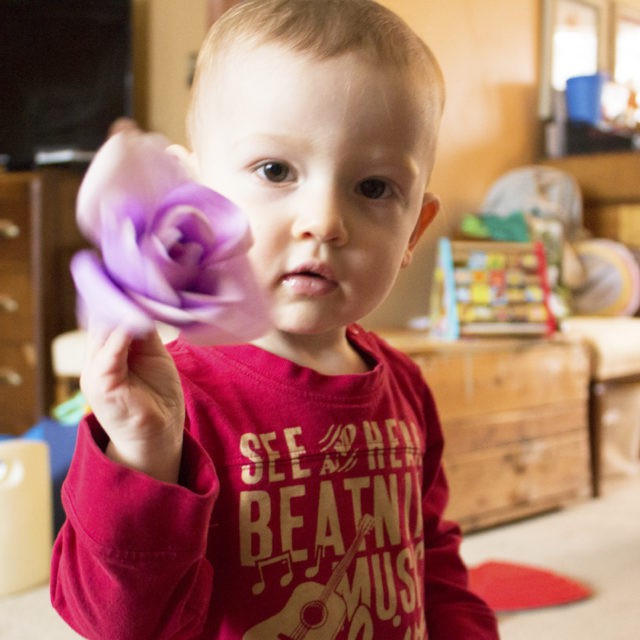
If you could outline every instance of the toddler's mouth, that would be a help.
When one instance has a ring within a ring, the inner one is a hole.
[[[289,290],[298,295],[313,297],[317,297],[329,294],[337,288],[338,284],[332,271],[327,265],[321,264],[306,264],[300,266],[289,272],[285,273],[280,282]]]

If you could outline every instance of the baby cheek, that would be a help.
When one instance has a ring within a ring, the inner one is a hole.
[[[281,262],[277,257],[285,252],[279,251],[277,247],[273,242],[271,238],[260,233],[260,230],[254,231],[252,227],[253,243],[247,254],[248,259],[256,278],[260,284],[265,285],[278,274]]]
[[[396,261],[391,259],[391,255],[388,252],[371,250],[369,251],[364,251],[362,257],[353,266],[352,276],[357,277],[357,285],[362,292],[374,296],[379,296],[387,291],[391,284],[395,279],[398,269]]]
[[[260,280],[261,275],[264,275],[265,269],[265,261],[262,255],[261,247],[258,245],[254,242],[247,254],[250,264],[256,275]]]

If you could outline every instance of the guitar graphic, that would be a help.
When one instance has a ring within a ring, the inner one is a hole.
[[[355,538],[347,551],[335,567],[326,585],[311,581],[302,583],[296,587],[283,609],[278,613],[248,630],[243,636],[243,640],[333,640],[343,625],[346,612],[345,601],[335,591],[353,560],[364,537],[374,525],[373,516],[366,514],[360,520]]]

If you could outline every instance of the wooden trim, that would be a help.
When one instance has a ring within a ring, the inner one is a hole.
[[[207,23],[209,26],[223,14],[227,10],[239,2],[241,0],[208,0],[207,5]]]
[[[586,204],[598,204],[640,201],[640,182],[637,178],[640,174],[640,152],[619,152],[568,156],[561,158],[544,160],[543,164],[557,168],[574,176],[580,185]]]

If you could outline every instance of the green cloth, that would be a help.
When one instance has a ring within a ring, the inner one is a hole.
[[[478,238],[515,242],[526,242],[530,241],[530,235],[525,216],[522,212],[515,212],[506,216],[499,216],[491,213],[473,214],[468,214],[464,216],[461,222],[461,230],[467,235]]]

